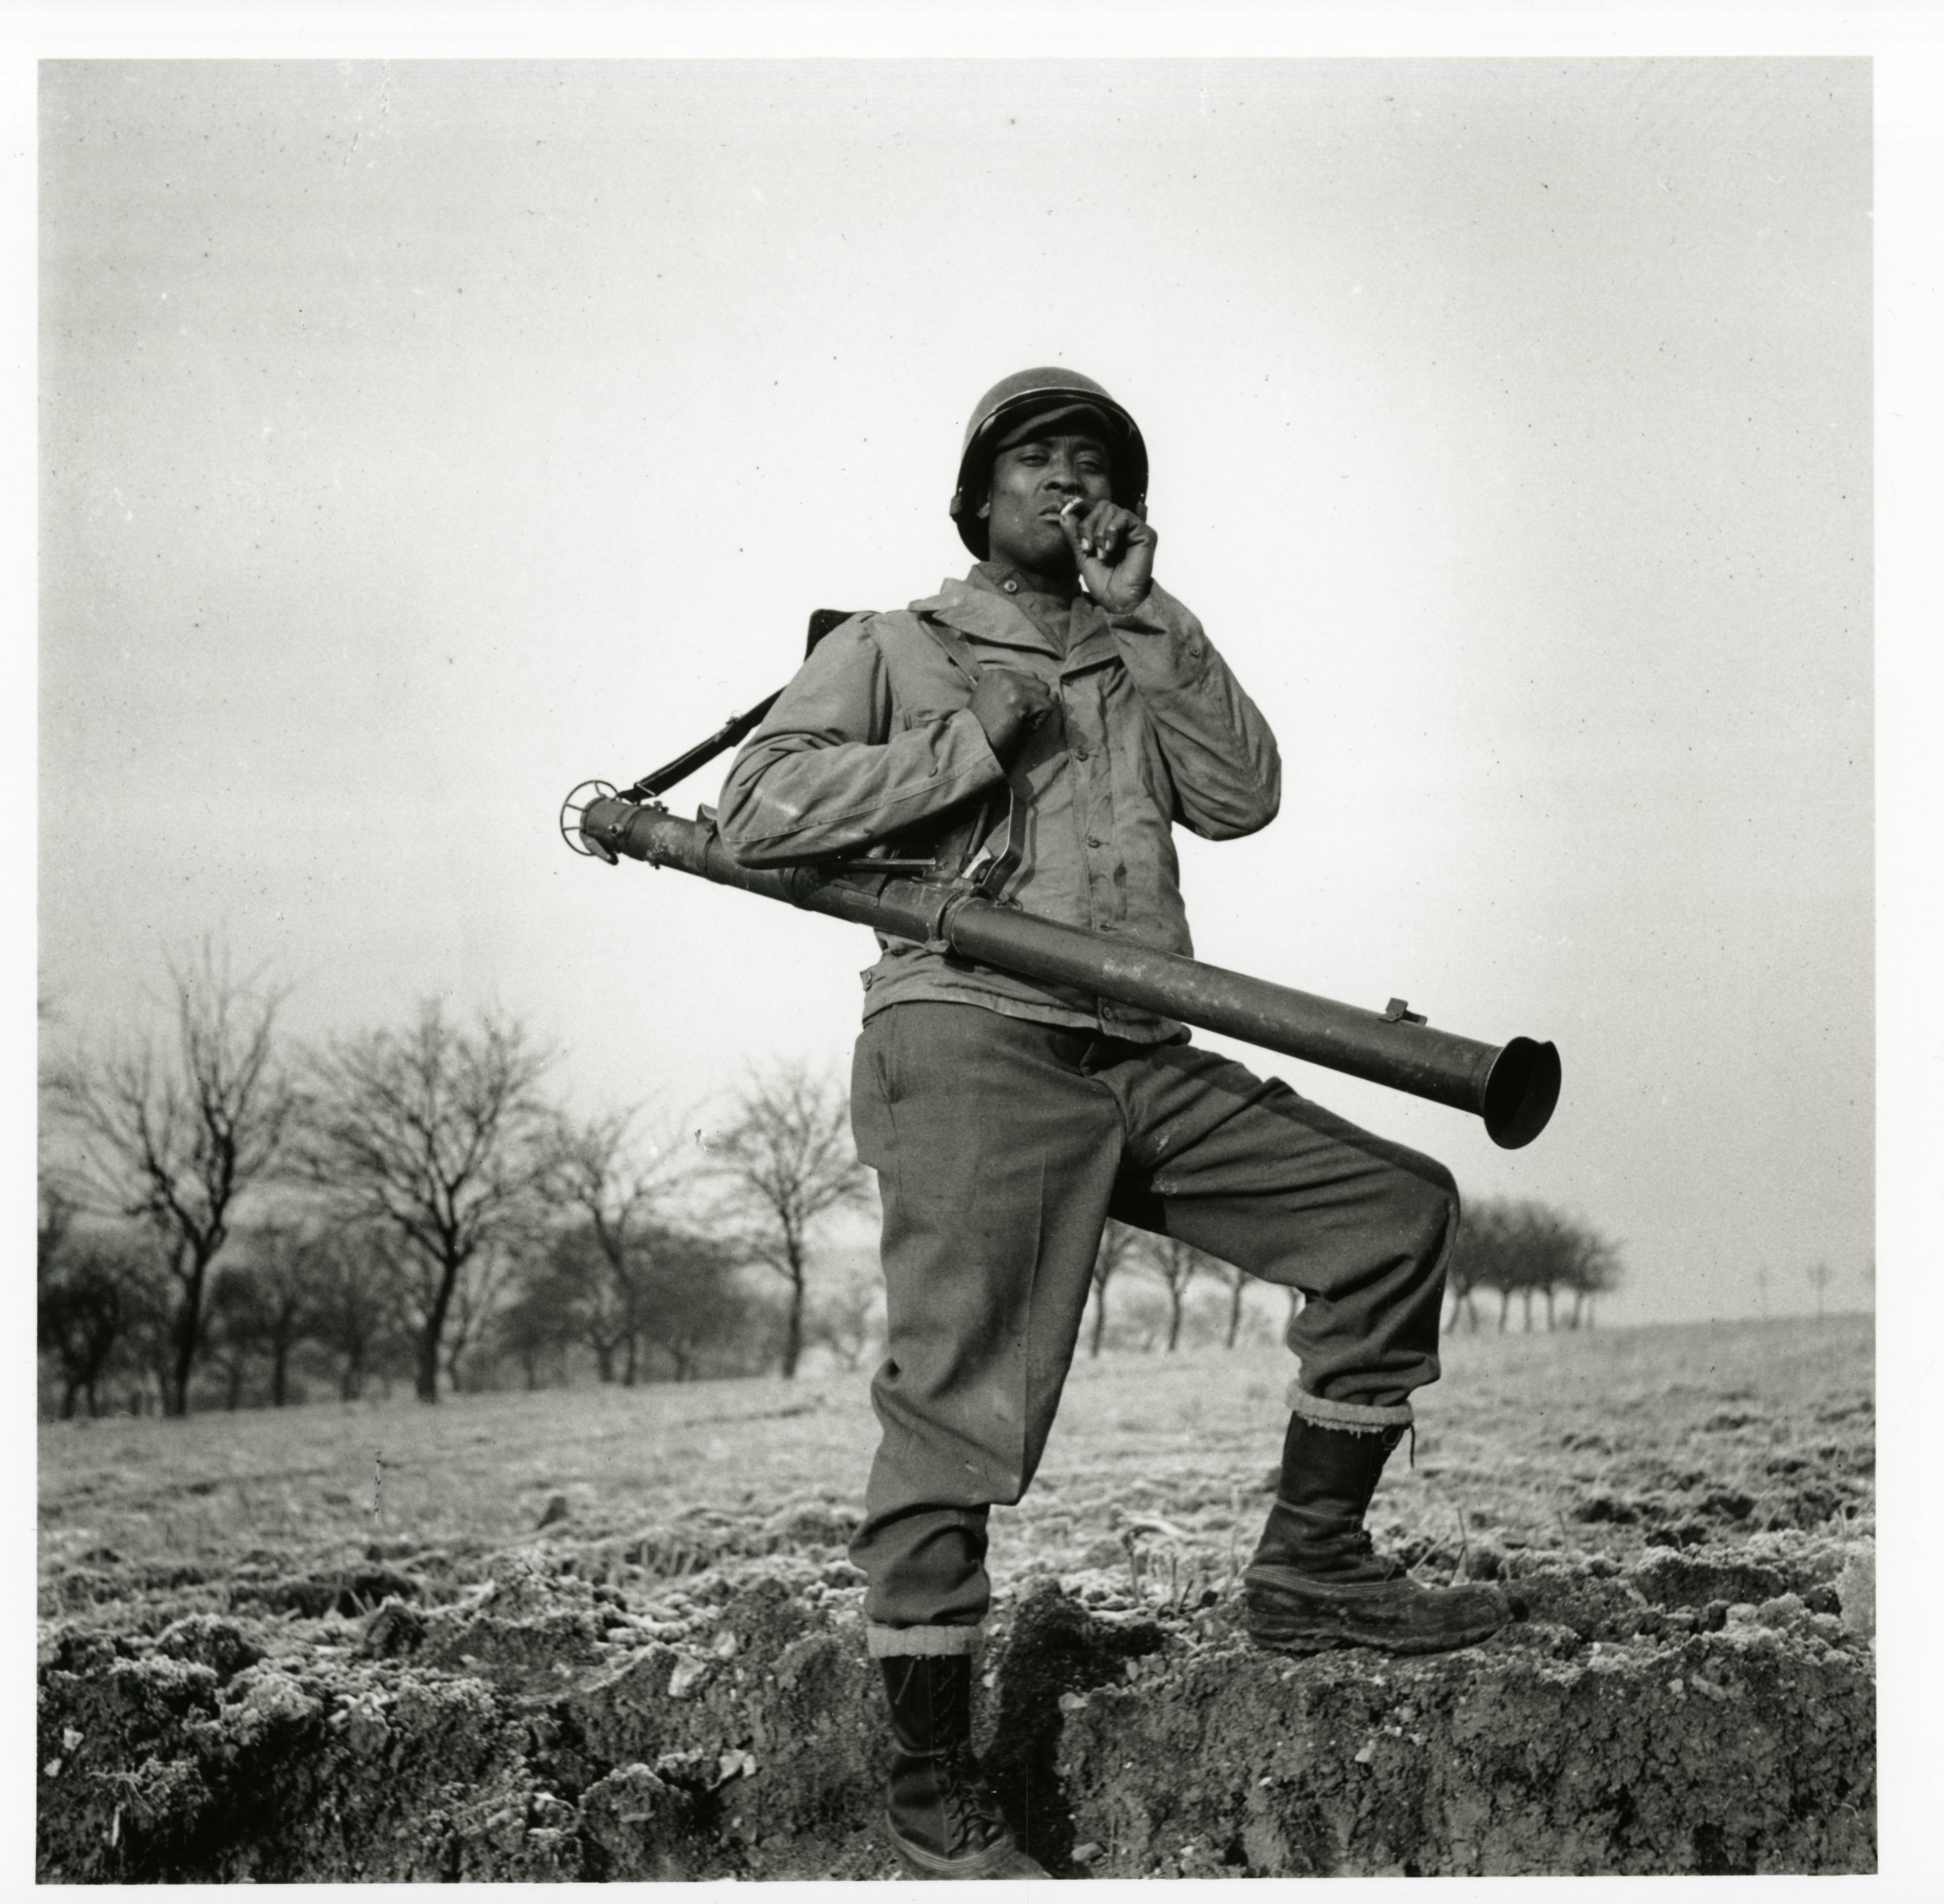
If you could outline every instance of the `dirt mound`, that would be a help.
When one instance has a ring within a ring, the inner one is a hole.
[[[1558,1569],[1518,1592],[1527,1616],[1487,1647],[1432,1659],[1381,1661],[1348,1653],[1268,1667],[1233,1638],[1143,1663],[1116,1684],[1069,1702],[1059,1761],[1083,1858],[1096,1872],[1126,1876],[1743,1873],[1874,1869],[1874,1687],[1869,1650],[1836,1616],[1812,1612],[1803,1593],[1718,1607],[1719,1619],[1655,1603],[1653,1579],[1584,1578]]]
[[[875,1673],[863,1653],[857,1575],[835,1554],[835,1521],[761,1529],[748,1554],[688,1571],[672,1540],[655,1546],[667,1573],[648,1586],[608,1584],[599,1551],[542,1542],[481,1563],[478,1579],[455,1589],[450,1555],[388,1555],[376,1606],[349,1618],[342,1597],[239,1594],[228,1608],[116,1626],[95,1605],[48,1630],[40,1669],[38,1875],[55,1881],[869,1878],[894,1875],[876,1835],[884,1738]],[[1856,1589],[1869,1572],[1839,1543],[1776,1532],[1726,1549],[1655,1549],[1629,1569],[1606,1560],[1515,1567],[1507,1583],[1524,1616],[1485,1647],[1409,1663],[1358,1653],[1282,1661],[1248,1648],[1213,1592],[1141,1607],[1084,1574],[1026,1583],[995,1622],[983,1666],[982,1733],[995,1785],[1036,1855],[1063,1876],[1865,1871],[1874,1868],[1874,1659]]]

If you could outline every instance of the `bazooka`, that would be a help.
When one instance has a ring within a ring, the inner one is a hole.
[[[627,857],[863,925],[1027,977],[1055,980],[1480,1116],[1493,1142],[1506,1149],[1524,1146],[1545,1129],[1558,1100],[1561,1072],[1555,1046],[1520,1036],[1496,1046],[1432,1027],[1396,998],[1382,1012],[1357,1007],[1205,963],[1029,915],[983,896],[998,885],[989,869],[1004,865],[1003,850],[977,872],[943,878],[931,866],[884,860],[784,869],[745,868],[725,849],[706,809],[694,821],[677,818],[654,801],[595,782],[576,788],[562,814],[562,832],[576,850],[610,861]]]

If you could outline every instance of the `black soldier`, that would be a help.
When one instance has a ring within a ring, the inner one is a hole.
[[[1438,1378],[1438,1324],[1459,1198],[1445,1169],[1190,1042],[1186,1028],[1094,996],[1000,973],[916,943],[881,937],[854,1065],[853,1120],[860,1155],[880,1178],[889,1337],[872,1392],[883,1432],[851,1555],[866,1573],[869,1645],[882,1665],[895,1740],[887,1823],[897,1851],[921,1874],[965,1878],[1043,1875],[1015,1842],[970,1757],[971,1653],[990,1594],[984,1562],[989,1506],[1020,1500],[1040,1461],[1072,1354],[1103,1226],[1109,1215],[1185,1241],[1306,1297],[1287,1336],[1299,1361],[1276,1500],[1244,1581],[1244,1623],[1263,1646],[1300,1653],[1350,1644],[1424,1653],[1478,1642],[1508,1617],[1504,1598],[1488,1586],[1427,1589],[1373,1549],[1363,1520],[1385,1462],[1412,1420],[1411,1392]],[[1218,841],[1253,833],[1278,812],[1280,762],[1272,734],[1189,611],[1152,580],[1157,537],[1145,519],[1147,451],[1133,419],[1089,378],[1044,368],[1010,377],[982,399],[966,435],[951,512],[975,567],[904,611],[855,617],[826,637],[740,753],[721,797],[721,837],[744,864],[777,866],[882,849],[1004,875],[1004,898],[1029,912],[1176,953],[1191,951],[1170,834],[1174,824]]]

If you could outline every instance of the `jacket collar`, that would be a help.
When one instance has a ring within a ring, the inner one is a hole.
[[[961,580],[948,577],[936,595],[909,604],[913,613],[930,615],[960,631],[982,640],[1012,647],[1031,649],[1057,657],[1057,651],[1023,610],[1007,596]]]
[[[1084,598],[1075,604],[1074,638],[1063,657],[1014,601],[1001,592],[966,580],[948,577],[936,595],[910,602],[910,612],[933,616],[956,629],[984,641],[1041,652],[1062,662],[1062,673],[1070,673],[1118,657],[1118,649],[1103,613]]]

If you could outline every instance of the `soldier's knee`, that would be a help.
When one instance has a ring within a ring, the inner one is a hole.
[[[1457,1183],[1451,1172],[1442,1164],[1432,1161],[1432,1167],[1435,1174],[1433,1180],[1446,1207],[1447,1224],[1454,1232],[1462,1217],[1463,1203]]]
[[[1414,1152],[1401,1151],[1390,1180],[1390,1201],[1400,1225],[1421,1239],[1423,1250],[1430,1262],[1441,1260],[1445,1245],[1456,1231],[1461,1217],[1461,1200],[1456,1180],[1449,1170],[1437,1161]]]

